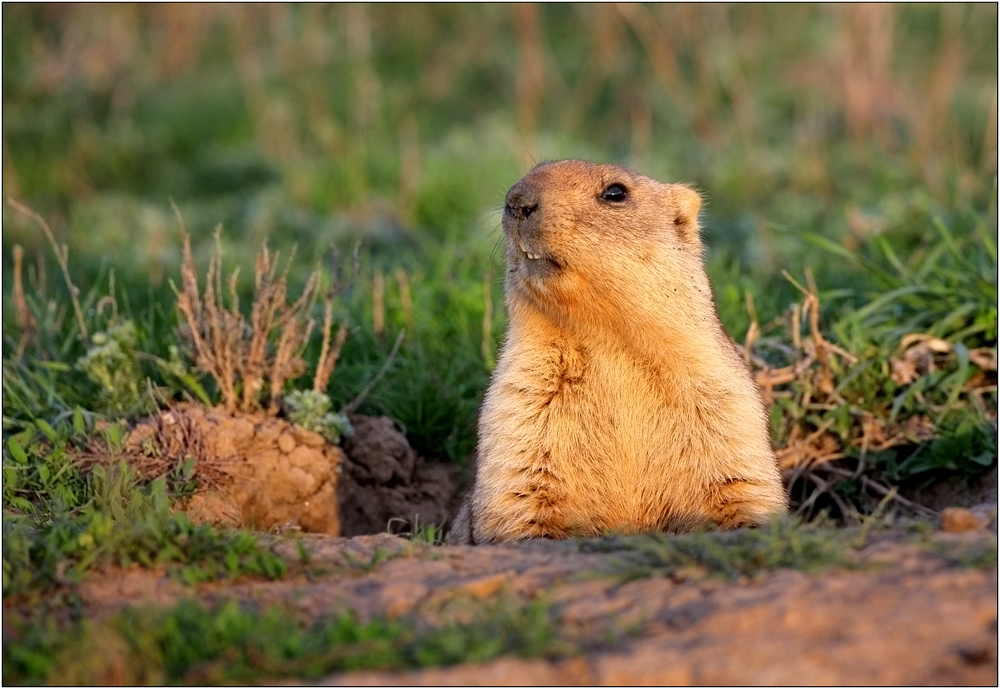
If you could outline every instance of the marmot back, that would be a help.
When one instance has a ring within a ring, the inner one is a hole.
[[[570,160],[539,165],[509,190],[505,202],[507,336],[480,414],[477,478],[452,527],[452,542],[478,543],[537,537],[592,536],[611,531],[687,530],[710,522],[726,528],[759,523],[786,512],[786,500],[769,435],[767,414],[754,380],[718,319],[703,262],[697,218],[701,197],[687,186],[660,183],[619,167]]]

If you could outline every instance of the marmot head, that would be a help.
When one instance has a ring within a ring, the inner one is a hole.
[[[571,160],[539,164],[506,193],[503,226],[507,242],[507,291],[512,306],[525,297],[552,317],[576,320],[591,313],[595,319],[630,316],[629,311],[661,308],[672,292],[708,289],[701,260],[702,247],[698,233],[699,194],[685,185],[661,183],[617,166]]]

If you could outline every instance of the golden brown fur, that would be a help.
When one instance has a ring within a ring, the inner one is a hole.
[[[718,320],[703,263],[697,220],[700,197],[684,185],[664,184],[615,166],[563,161],[539,165],[508,191],[503,221],[506,238],[508,334],[480,414],[478,476],[452,528],[452,541],[477,543],[539,537],[590,536],[612,531],[685,530],[707,522],[729,527],[760,523],[785,512],[786,502],[768,432],[766,411],[752,377]],[[625,196],[620,198],[610,185],[619,185]]]

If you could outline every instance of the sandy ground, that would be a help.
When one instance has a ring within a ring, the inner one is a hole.
[[[581,651],[561,660],[502,658],[480,665],[464,665],[399,673],[373,671],[326,676],[315,685],[590,685],[817,685],[995,685],[997,681],[997,565],[971,566],[967,555],[996,547],[996,534],[986,529],[961,533],[934,532],[919,542],[899,531],[878,531],[853,558],[851,567],[835,567],[811,574],[783,568],[751,579],[725,580],[701,572],[624,581],[620,575],[621,552],[596,550],[578,542],[537,541],[505,546],[467,547],[420,545],[388,534],[345,538],[306,536],[302,541],[309,553],[308,564],[302,564],[299,549],[289,541],[276,542],[275,550],[296,564],[282,581],[245,581],[186,588],[161,572],[140,569],[112,570],[94,574],[79,589],[89,615],[102,615],[130,603],[168,604],[192,594],[210,603],[235,597],[265,605],[279,601],[315,618],[353,609],[363,618],[407,615],[430,624],[458,616],[477,602],[501,600],[518,604],[541,598],[552,603],[563,634]]]

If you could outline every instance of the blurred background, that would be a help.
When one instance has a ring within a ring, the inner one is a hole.
[[[133,317],[145,323],[142,346],[157,354],[167,347],[173,296],[168,281],[179,279],[180,233],[170,202],[177,203],[204,267],[215,225],[222,223],[227,270],[242,265],[246,291],[254,254],[264,240],[285,252],[298,246],[292,277],[300,282],[332,243],[344,251],[362,240],[362,272],[341,308],[354,329],[330,389],[340,404],[351,398],[385,359],[399,329],[408,335],[383,384],[373,391],[362,411],[391,414],[406,426],[412,443],[425,455],[461,461],[474,448],[476,414],[503,329],[499,212],[506,189],[537,161],[570,157],[622,164],[660,180],[691,183],[702,191],[709,270],[725,325],[740,342],[750,322],[745,301],[750,294],[762,324],[779,316],[799,294],[780,273],[814,271],[827,316],[857,308],[888,287],[864,269],[864,260],[888,251],[902,263],[926,250],[940,220],[959,238],[983,225],[996,237],[997,105],[997,4],[836,5],[348,4],[324,5],[41,5],[3,4],[3,193],[35,209],[69,248],[69,268],[81,293],[111,289]],[[15,327],[10,306],[12,247],[24,246],[29,282],[38,293],[66,291],[45,237],[31,220],[3,206],[4,330]],[[996,344],[996,308],[991,325],[968,346]]]

